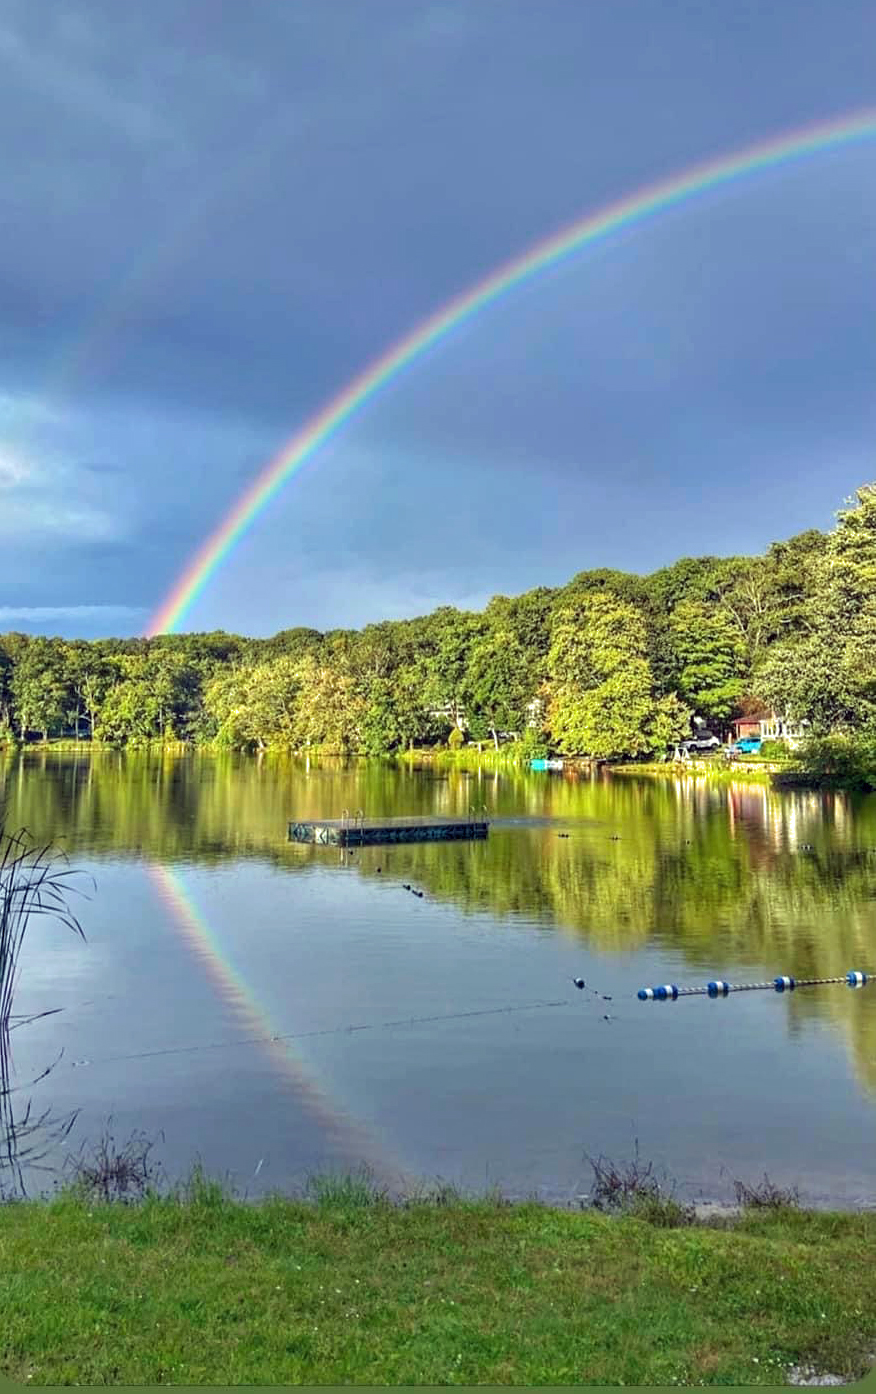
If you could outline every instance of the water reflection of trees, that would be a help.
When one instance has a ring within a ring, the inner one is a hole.
[[[71,854],[213,861],[241,855],[266,859],[291,871],[338,864],[337,850],[288,845],[284,834],[290,817],[319,818],[361,808],[373,816],[417,812],[465,814],[472,805],[486,804],[494,821],[488,843],[408,844],[365,851],[352,862],[363,876],[389,872],[419,884],[463,913],[525,918],[578,937],[603,953],[625,952],[652,942],[683,957],[694,975],[789,972],[797,976],[839,976],[852,967],[876,968],[876,798],[804,793],[775,794],[764,786],[716,786],[695,777],[676,782],[617,778],[557,778],[521,772],[412,771],[386,762],[312,764],[288,759],[107,753],[92,757],[29,755],[0,762],[0,800],[12,821],[47,839],[60,835]],[[866,995],[835,988],[816,997],[801,992],[789,1002],[792,1026],[818,1012],[846,1030],[859,1076],[876,1090],[876,1012]]]

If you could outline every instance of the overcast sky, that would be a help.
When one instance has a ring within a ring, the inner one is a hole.
[[[797,127],[876,103],[876,9],[871,0],[618,0],[171,0],[5,0],[0,13],[0,629],[85,636],[139,633],[197,549],[281,445],[359,371],[431,311],[540,238],[653,180]],[[646,572],[686,554],[753,552],[807,527],[828,528],[841,501],[876,471],[876,140],[746,178],[610,239],[529,282],[424,355],[295,475],[209,583],[182,627],[264,634],[302,623],[322,629],[423,613],[444,602],[471,607],[600,565]]]

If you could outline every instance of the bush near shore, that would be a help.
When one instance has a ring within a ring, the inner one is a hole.
[[[813,786],[865,791],[876,789],[876,735],[869,732],[850,732],[809,739],[798,751],[787,766],[789,775],[807,779]]]
[[[792,1367],[809,1366],[854,1380],[866,1372],[876,1341],[876,1286],[872,1283],[876,1214],[811,1213],[777,1201],[745,1208],[739,1217],[698,1225],[677,1205],[652,1196],[616,1215],[491,1199],[467,1200],[447,1191],[397,1204],[356,1179],[318,1184],[310,1197],[244,1203],[197,1176],[183,1190],[126,1204],[68,1191],[49,1201],[21,1201],[0,1207],[0,1369],[11,1379],[35,1385],[84,1384],[629,1384],[785,1384]]]

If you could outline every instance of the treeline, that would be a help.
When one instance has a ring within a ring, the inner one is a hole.
[[[608,569],[581,572],[562,588],[538,588],[515,598],[496,596],[480,614],[443,606],[427,617],[367,625],[362,631],[290,629],[263,640],[218,633],[85,642],[8,633],[0,637],[0,740],[70,736],[131,745],[175,740],[234,748],[380,754],[447,741],[516,739],[529,754],[550,750],[600,758],[647,758],[689,734],[693,715],[722,730],[735,715],[760,709],[810,721],[814,735],[876,731],[876,485],[865,485],[826,534],[814,529],[770,546],[762,557],[686,558],[644,577]]]

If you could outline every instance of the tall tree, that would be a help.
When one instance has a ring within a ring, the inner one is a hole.
[[[500,731],[511,731],[519,737],[524,732],[526,721],[526,704],[534,695],[534,683],[528,678],[525,652],[515,633],[507,623],[491,629],[476,640],[471,649],[462,693],[470,728],[472,719],[480,718],[498,750]]]
[[[414,665],[401,665],[394,673],[392,678],[372,676],[366,685],[359,684],[363,706],[360,723],[361,746],[364,753],[378,755],[402,749],[430,735],[430,721],[423,704],[421,676]]]
[[[97,728],[95,734],[98,739],[139,744],[156,738],[159,733],[159,702],[154,691],[148,656],[142,651],[136,652],[120,653],[114,663],[117,676],[107,689],[100,706]]]
[[[347,754],[361,749],[362,723],[365,712],[365,702],[347,663],[341,659],[330,663],[307,654],[297,665],[296,673],[300,686],[295,719],[295,744],[297,748],[314,748],[330,753]]]
[[[25,739],[29,732],[39,732],[46,741],[50,732],[58,730],[63,724],[69,704],[69,692],[65,678],[61,642],[38,636],[31,639],[21,652],[10,680],[10,688],[21,738]]]
[[[457,610],[450,606],[438,608],[429,619],[424,637],[423,663],[426,681],[424,695],[427,705],[434,709],[446,706],[450,709],[451,723],[456,724],[464,711],[466,682],[472,649],[477,639],[488,630],[484,616]]]
[[[253,665],[242,665],[216,677],[207,685],[204,696],[205,709],[214,722],[215,738],[219,744],[237,748],[252,747],[262,750],[272,746],[288,748],[295,746],[302,684],[300,669],[301,661],[284,654],[271,660]]]
[[[637,756],[656,748],[656,744],[675,737],[678,725],[685,729],[690,715],[680,703],[657,699],[647,652],[647,632],[640,610],[608,593],[585,595],[577,606],[559,612],[547,661],[550,689],[548,724],[554,743],[564,752],[602,758]]]
[[[876,728],[876,484],[864,485],[837,515],[837,521],[814,565],[815,583],[802,610],[799,636],[776,644],[765,658],[756,676],[756,691],[782,714],[809,721],[818,736],[839,729]]]
[[[744,670],[745,652],[743,637],[727,612],[719,607],[695,600],[683,600],[676,605],[670,616],[670,631],[675,664],[677,690],[680,697],[708,720],[721,721],[729,717],[745,688]]]
[[[14,665],[12,654],[8,645],[9,636],[0,636],[0,739],[13,729],[13,703],[12,680]]]

